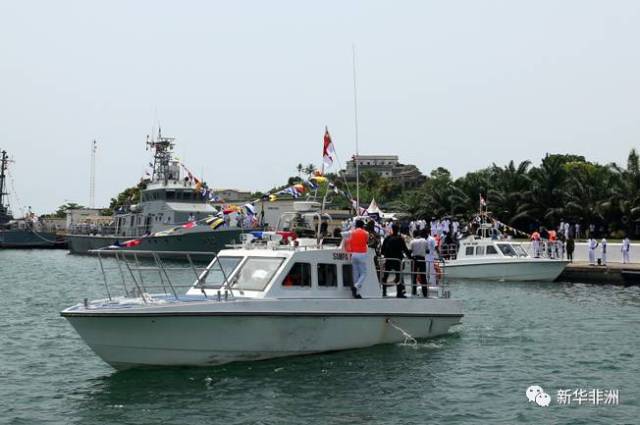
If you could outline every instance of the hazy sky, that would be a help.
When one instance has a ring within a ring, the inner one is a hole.
[[[164,135],[176,137],[178,155],[212,186],[264,191],[294,174],[297,162],[320,164],[323,128],[328,125],[343,163],[354,151],[352,44],[357,48],[360,153],[399,155],[402,162],[415,163],[426,173],[440,165],[457,175],[492,164],[531,159],[537,163],[545,152],[582,154],[598,162],[624,162],[629,149],[640,144],[640,1],[387,1],[257,2],[127,1],[4,1],[0,2],[0,146],[12,153],[15,188],[23,206],[32,205],[37,213],[49,212],[65,201],[89,203],[90,140],[98,139],[97,205],[107,205],[110,197],[139,180],[149,159],[144,138],[159,120]]]

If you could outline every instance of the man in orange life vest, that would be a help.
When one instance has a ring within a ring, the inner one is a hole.
[[[343,235],[347,239],[346,243],[347,251],[351,253],[352,263],[353,283],[353,287],[351,288],[354,298],[362,298],[359,292],[366,278],[367,272],[367,254],[369,234],[364,228],[364,222],[361,220],[356,220],[354,230],[348,232],[344,232]]]

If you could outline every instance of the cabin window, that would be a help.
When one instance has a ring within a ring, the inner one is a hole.
[[[337,287],[337,266],[334,264],[318,264],[318,286],[325,287]]]
[[[342,282],[344,287],[352,287],[353,285],[353,272],[352,265],[350,264],[343,264],[342,269]]]
[[[473,256],[474,254],[474,247],[466,247],[465,254],[467,256]]]
[[[232,281],[231,287],[234,289],[254,291],[263,291],[269,283],[284,260],[284,258],[279,258],[249,257],[241,267]]]
[[[476,255],[484,255],[484,246],[477,246],[475,252]]]
[[[501,252],[506,256],[517,256],[516,252],[510,244],[499,244],[497,245]]]
[[[497,254],[497,251],[494,246],[490,245],[486,247],[486,254],[489,255],[493,255]]]
[[[300,263],[296,262],[292,267],[287,275],[283,281],[283,287],[311,287],[311,265],[308,263]]]

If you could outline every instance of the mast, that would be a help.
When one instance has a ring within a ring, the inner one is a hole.
[[[7,206],[5,204],[5,195],[9,195],[6,191],[6,172],[8,165],[10,161],[8,157],[7,152],[3,150],[0,154],[0,224],[6,223],[12,219]]]
[[[4,205],[4,195],[8,195],[5,192],[5,171],[7,167],[8,162],[7,153],[3,150],[0,154],[0,212],[3,212],[5,208]]]
[[[161,181],[166,185],[169,179],[170,173],[170,164],[172,157],[175,138],[166,137],[162,137],[160,127],[158,130],[158,135],[157,139],[151,139],[147,136],[146,146],[153,151],[154,155],[152,181]]]
[[[358,123],[357,91],[356,76],[356,53],[355,44],[352,44],[352,55],[353,77],[354,99],[354,115],[355,137],[355,144],[356,152],[355,156],[356,176],[356,216],[359,212],[360,199],[359,196],[359,156]]]

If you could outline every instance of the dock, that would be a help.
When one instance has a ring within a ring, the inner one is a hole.
[[[599,284],[630,285],[629,281],[624,281],[623,272],[636,272],[640,277],[640,264],[636,263],[629,263],[625,264],[617,262],[608,263],[607,265],[591,265],[587,262],[581,261],[576,261],[569,264],[556,281],[567,282]]]

